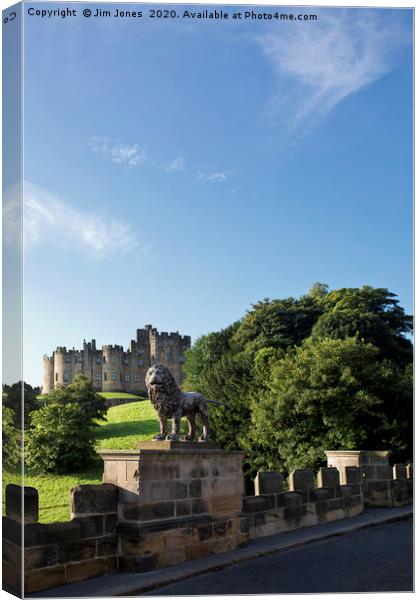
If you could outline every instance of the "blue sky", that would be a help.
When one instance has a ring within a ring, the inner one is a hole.
[[[398,294],[405,309],[412,311],[412,79],[411,10],[297,9],[291,11],[318,13],[318,22],[221,21],[85,19],[48,19],[25,17],[25,214],[26,236],[25,264],[26,380],[35,385],[42,382],[42,355],[61,345],[80,347],[83,338],[125,345],[147,321],[162,330],[197,335],[222,328],[242,316],[251,304],[265,297],[277,298],[304,294],[316,280],[335,287],[368,285],[386,287]]]

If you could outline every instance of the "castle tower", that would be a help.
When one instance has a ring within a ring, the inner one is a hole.
[[[102,347],[102,391],[106,392],[119,391],[124,391],[124,368],[125,366],[123,362],[124,354],[123,347],[116,345],[106,345]]]
[[[73,372],[71,359],[72,359],[71,353],[67,351],[66,347],[57,347],[54,353],[54,387],[60,384],[65,386],[72,382],[73,376]]]
[[[43,360],[43,377],[42,390],[42,394],[47,394],[54,389],[54,356],[49,357],[46,355],[44,355]]]

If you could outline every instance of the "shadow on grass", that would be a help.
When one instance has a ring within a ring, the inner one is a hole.
[[[95,436],[97,440],[126,437],[136,435],[145,436],[155,434],[159,432],[159,424],[156,420],[150,419],[151,420],[134,421],[130,421],[115,423],[110,423],[103,425],[96,430],[96,434]]]

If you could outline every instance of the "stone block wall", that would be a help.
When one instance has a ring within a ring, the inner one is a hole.
[[[100,451],[104,462],[104,480],[118,485],[120,491],[118,532],[121,546],[120,569],[125,570],[145,571],[233,549],[246,541],[241,534],[238,515],[241,511],[244,488],[242,469],[243,452],[224,452],[215,445],[164,441],[140,443],[138,451]]]
[[[31,593],[55,586],[82,580],[98,575],[116,571],[118,567],[118,538],[116,532],[118,491],[116,487],[108,484],[100,485],[83,485],[73,489],[71,493],[71,502],[72,518],[68,522],[45,524],[38,523],[37,509],[31,515],[29,508],[25,511],[24,546],[24,593]],[[15,569],[21,562],[21,549],[22,523],[12,503],[22,490],[19,486],[9,485],[6,490],[6,517],[3,517],[3,581],[15,590],[21,591],[21,583]],[[32,490],[30,506],[38,505],[38,495],[34,488],[24,488],[26,506],[27,490]]]
[[[358,515],[364,510],[362,483],[362,473],[359,467],[349,467],[345,474],[345,482],[341,485],[339,471],[335,468],[323,468],[318,472],[317,478],[311,469],[299,469],[292,472],[289,477],[289,491],[284,491],[284,482],[280,473],[273,472],[259,473],[255,481],[255,489],[256,495],[245,497],[243,503],[243,514],[240,525],[241,532],[248,532],[249,538],[258,538],[303,527],[316,525]]]
[[[104,467],[104,483],[97,485],[81,485],[71,489],[70,500],[71,520],[63,523],[39,524],[38,519],[38,494],[36,489],[11,485],[6,487],[6,515],[3,519],[3,578],[5,583],[18,592],[30,593],[116,571],[145,572],[190,560],[225,552],[244,545],[252,539],[355,516],[363,512],[364,506],[398,506],[412,502],[412,465],[394,465],[391,479],[379,479],[367,478],[363,466],[349,465],[321,468],[317,474],[309,469],[297,469],[288,476],[288,486],[279,472],[259,472],[255,480],[255,495],[243,497],[242,452],[225,452],[211,445],[164,442],[142,443],[137,451],[103,451]],[[20,573],[23,527],[25,545],[23,554],[25,587],[21,590],[22,577]],[[370,461],[367,466],[384,465]]]
[[[364,499],[365,506],[394,507],[410,504],[413,498],[413,470],[411,465],[395,464],[392,468],[389,463],[390,452],[386,451],[325,451],[329,465],[337,468],[340,474],[341,481],[345,476],[346,469],[352,466],[360,467],[362,471]]]

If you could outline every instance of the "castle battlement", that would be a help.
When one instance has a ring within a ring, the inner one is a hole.
[[[77,374],[82,373],[86,375],[93,381],[94,387],[97,391],[117,391],[146,394],[145,383],[145,376],[148,368],[153,364],[158,362],[170,368],[178,384],[182,384],[183,376],[182,364],[184,360],[184,351],[191,346],[191,336],[181,336],[178,332],[160,332],[150,324],[146,324],[143,329],[136,329],[136,339],[131,340],[126,351],[123,346],[116,344],[103,345],[101,349],[96,349],[96,339],[89,342],[83,341],[83,350],[63,346],[58,346],[51,356],[43,355],[44,371],[42,393],[45,394],[51,391],[58,385],[69,385]]]

